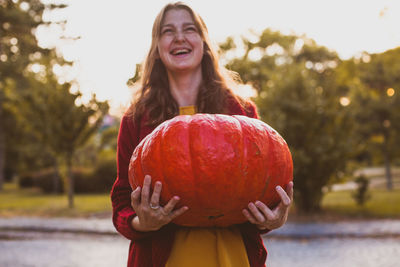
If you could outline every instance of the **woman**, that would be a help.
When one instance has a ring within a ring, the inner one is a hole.
[[[118,140],[118,151],[117,155],[118,175],[111,193],[113,208],[113,222],[117,230],[131,241],[127,266],[252,266],[264,266],[267,255],[260,234],[279,227],[285,223],[293,194],[293,183],[289,184],[285,192],[281,187],[277,187],[277,191],[281,198],[281,202],[273,211],[261,202],[249,203],[248,208],[243,210],[243,215],[248,219],[247,223],[226,228],[184,228],[171,223],[173,219],[187,211],[190,207],[174,208],[179,201],[179,196],[174,196],[163,208],[158,204],[162,185],[155,177],[146,176],[143,186],[132,192],[128,180],[128,167],[130,158],[134,149],[142,139],[152,131],[158,124],[179,114],[212,113],[237,114],[258,118],[254,104],[245,101],[234,95],[230,89],[234,84],[229,72],[219,65],[217,54],[212,48],[204,21],[186,4],[179,2],[166,5],[157,16],[153,26],[151,47],[144,64],[140,85],[140,95],[122,119]],[[155,180],[153,193],[150,189],[151,179]]]

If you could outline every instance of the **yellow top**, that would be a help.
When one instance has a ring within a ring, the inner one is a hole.
[[[239,230],[235,227],[230,227],[228,228],[182,228],[176,232],[174,241],[170,256],[167,262],[166,267],[236,267],[250,267],[247,256],[246,250]]]
[[[166,267],[216,267],[250,267],[248,260],[247,254],[240,231],[237,227],[233,227],[219,228],[191,228],[181,227],[176,233],[170,256],[167,262]],[[180,107],[180,115],[192,115],[196,113],[196,106],[189,106],[187,107]]]
[[[181,106],[183,107],[179,107],[179,111],[180,115],[192,115],[196,113],[197,113],[197,107],[195,106]]]

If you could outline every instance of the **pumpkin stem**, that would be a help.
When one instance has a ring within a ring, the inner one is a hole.
[[[220,215],[212,216],[208,216],[208,219],[213,220],[215,220],[216,219],[224,216],[224,214],[218,214]]]

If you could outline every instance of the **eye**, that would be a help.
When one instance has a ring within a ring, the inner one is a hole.
[[[167,34],[169,34],[173,32],[174,31],[170,28],[166,28],[164,29],[163,29],[161,33],[162,35]]]
[[[185,30],[185,31],[190,32],[197,32],[197,31],[196,27],[192,26],[188,26],[190,27],[186,27]]]

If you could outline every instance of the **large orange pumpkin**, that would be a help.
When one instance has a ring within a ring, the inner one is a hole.
[[[247,221],[242,213],[242,209],[247,207],[248,203],[260,200],[272,208],[281,200],[275,190],[276,185],[284,187],[292,180],[292,172],[293,168],[291,154],[285,141],[276,131],[262,121],[238,115],[231,116],[225,115],[196,114],[191,116],[187,115],[178,116],[161,124],[138,145],[131,158],[129,169],[129,181],[133,189],[143,185],[144,175],[149,174],[152,178],[152,187],[157,180],[163,182],[160,205],[164,205],[175,195],[180,197],[179,207],[185,205],[189,207],[188,211],[172,222],[185,226],[227,226]]]

